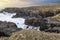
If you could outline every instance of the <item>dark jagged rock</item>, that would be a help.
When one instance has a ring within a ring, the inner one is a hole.
[[[16,15],[12,17],[20,17],[24,18],[33,17],[38,17],[36,18],[40,17],[39,12],[40,14],[39,10],[26,10],[22,11],[18,12],[20,13],[16,13]]]
[[[8,37],[11,36],[4,33],[5,32],[0,32],[0,37]]]
[[[31,26],[29,25],[34,26],[40,26],[41,22],[42,22],[42,18],[37,18],[33,17],[35,18],[28,18],[25,20],[25,24]]]
[[[43,30],[55,27],[56,25],[56,27],[60,26],[60,22],[56,21],[52,20],[54,19],[48,18],[46,17],[50,17],[55,16],[55,15],[60,13],[60,10],[55,10],[57,11],[51,10],[45,12],[37,9],[29,8],[6,8],[1,11],[1,12],[6,11],[4,12],[15,13],[17,14],[12,17],[14,18],[21,17],[26,19],[25,22],[25,24],[31,26],[29,25],[34,26],[36,27],[37,25],[37,27],[40,26],[40,30]],[[45,18],[46,18],[46,19],[45,20]],[[49,22],[49,20],[50,20],[50,21]]]
[[[44,30],[45,32],[56,33],[60,33],[60,31],[56,29],[51,29],[49,30]]]
[[[22,29],[18,29],[15,23],[9,22],[4,22],[0,21],[0,36],[8,36],[6,35],[10,36],[12,32],[15,32],[19,30],[23,30]]]
[[[55,27],[60,27],[60,22],[55,20],[50,17],[46,18],[29,18],[25,20],[25,24],[29,26],[33,26],[38,27],[40,26],[40,30],[43,31],[47,29],[47,30],[50,29],[54,28]]]
[[[0,12],[6,11],[4,12],[12,13],[16,13],[16,15],[12,17],[24,17],[22,18],[31,17],[38,17],[42,16],[43,18],[48,17],[50,17],[60,13],[60,10],[57,11],[51,10],[45,12],[37,9],[29,8],[6,8],[4,9]]]
[[[58,21],[50,17],[44,18],[44,19],[48,21],[46,22],[50,25],[52,26],[50,27],[60,27],[60,21]]]
[[[27,10],[23,9],[23,11],[21,11],[22,9],[19,11],[21,12],[15,12],[18,13],[14,16],[12,17],[24,17],[22,18],[27,17],[37,17],[37,18],[41,16],[44,18],[53,16],[60,13],[57,12],[59,11],[55,11],[51,10],[46,12],[44,12],[40,10],[35,9],[34,11],[33,9],[29,10],[31,9]]]
[[[47,21],[40,17],[41,18],[29,18],[25,20],[25,24],[29,26],[33,26],[38,27],[40,26],[40,29],[41,31],[49,28],[48,24],[46,23]]]

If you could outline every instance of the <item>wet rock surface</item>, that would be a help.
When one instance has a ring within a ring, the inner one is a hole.
[[[10,36],[12,33],[13,32],[20,30],[21,30],[23,29],[18,29],[15,23],[9,22],[4,22],[0,21],[0,36]]]

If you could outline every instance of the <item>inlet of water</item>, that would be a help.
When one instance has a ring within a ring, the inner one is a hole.
[[[32,29],[39,30],[39,27],[28,26],[30,27],[28,28],[27,27],[28,25],[23,24],[25,23],[25,19],[23,18],[12,18],[15,14],[16,16],[16,13],[12,13],[4,12],[2,13],[0,13],[0,21],[12,22],[16,24],[17,26],[17,28],[27,29]]]
[[[12,18],[15,14],[16,16],[16,13],[12,13],[2,12],[4,13],[0,13],[0,21],[12,22],[16,24],[18,28],[21,28],[26,29],[27,25],[24,24],[25,20],[24,18]]]

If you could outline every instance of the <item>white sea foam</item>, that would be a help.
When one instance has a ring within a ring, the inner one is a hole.
[[[15,14],[16,16],[16,13],[12,13],[2,12],[4,13],[0,13],[0,21],[12,22],[16,24],[17,26],[17,28],[28,29],[32,29],[39,30],[39,27],[36,27],[30,26],[27,28],[28,25],[23,24],[25,23],[25,19],[23,18],[12,18]]]
[[[24,18],[12,18],[15,14],[16,16],[16,13],[12,13],[2,12],[4,13],[0,13],[0,21],[12,22],[16,24],[18,28],[21,28],[26,29],[27,25],[24,24],[25,20]]]

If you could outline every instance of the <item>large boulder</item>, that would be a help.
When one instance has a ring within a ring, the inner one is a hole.
[[[42,18],[38,18],[32,17],[34,18],[28,18],[25,20],[25,24],[31,26],[40,26],[41,22],[42,22]]]
[[[10,36],[12,32],[14,32],[18,30],[19,30],[16,25],[15,23],[9,22],[4,22],[0,21],[0,36],[6,36],[4,35],[9,36]]]

